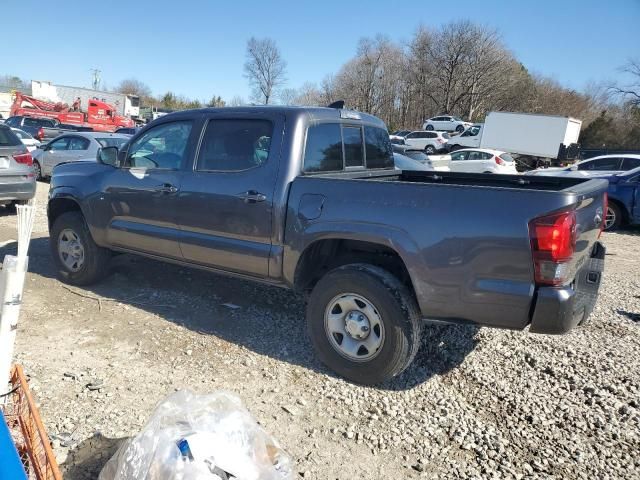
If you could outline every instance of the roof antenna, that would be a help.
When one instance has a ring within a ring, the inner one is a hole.
[[[328,108],[341,109],[343,109],[345,104],[345,102],[344,100],[340,100],[334,102],[329,105],[328,104]]]

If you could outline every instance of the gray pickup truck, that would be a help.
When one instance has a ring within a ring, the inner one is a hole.
[[[127,252],[293,289],[307,295],[307,328],[319,358],[340,375],[363,384],[378,384],[402,372],[415,357],[427,321],[460,322],[558,335],[585,321],[595,304],[604,262],[604,247],[598,241],[606,208],[607,181],[563,178],[395,170],[389,136],[382,121],[366,114],[335,108],[248,107],[183,111],[164,116],[139,131],[123,148],[103,147],[95,162],[64,164],[53,169],[48,207],[51,251],[61,280],[78,285],[94,283],[107,273],[111,252]]]
[[[42,142],[47,142],[65,133],[81,131],[91,131],[90,128],[58,123],[57,119],[47,118],[21,116],[11,116],[4,123],[11,127],[22,129],[37,139]]]

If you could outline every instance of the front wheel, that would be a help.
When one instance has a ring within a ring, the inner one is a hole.
[[[390,379],[402,372],[412,361],[418,350],[422,325],[421,315],[416,302],[409,289],[390,273],[383,269],[367,264],[350,264],[332,270],[317,283],[311,294],[307,307],[307,327],[311,341],[320,360],[338,374],[356,383],[374,385]]]
[[[109,250],[99,247],[94,241],[81,213],[76,211],[71,211],[60,215],[53,224],[50,231],[50,244],[51,252],[56,268],[58,277],[65,282],[74,285],[88,285],[94,283],[103,278],[107,274],[111,255]]]
[[[41,181],[43,180],[42,171],[41,167],[38,161],[34,161],[33,164],[34,174],[37,181]]]
[[[432,125],[427,125],[426,128],[426,130],[430,131],[434,130],[434,126]]]
[[[604,231],[611,231],[615,230],[619,228],[622,222],[622,213],[620,208],[617,204],[613,203],[609,203],[608,206],[605,219],[605,224]]]
[[[463,125],[459,125],[456,127],[456,131],[459,133],[462,133],[465,129]]]
[[[428,145],[425,149],[426,154],[431,155],[435,153],[436,152],[435,148],[431,145]]]

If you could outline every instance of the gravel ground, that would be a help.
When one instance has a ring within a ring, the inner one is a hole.
[[[315,360],[304,332],[304,302],[290,292],[128,256],[117,257],[114,274],[101,284],[88,289],[68,288],[55,279],[49,255],[45,208],[48,185],[38,184],[39,203],[17,343],[17,359],[24,366],[66,479],[94,478],[119,441],[139,431],[156,403],[176,389],[189,388],[202,393],[224,388],[238,394],[255,417],[294,458],[296,473],[303,478],[342,479],[367,478],[640,478],[640,229],[602,235],[609,252],[601,295],[589,325],[565,336],[555,337],[471,327],[429,327],[414,366],[383,389],[355,386],[333,376]],[[0,213],[0,243],[15,239],[15,217],[5,212]],[[2,256],[15,250],[15,242],[1,247]]]

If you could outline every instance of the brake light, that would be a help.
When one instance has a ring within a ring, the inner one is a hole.
[[[41,127],[40,127],[36,135],[36,137],[38,138],[41,142],[45,135],[44,133],[44,129]]]
[[[598,235],[598,239],[603,231],[606,225],[606,219],[608,208],[608,193],[604,191],[603,200],[603,216],[600,227],[600,231]]]
[[[33,162],[33,161],[32,157],[30,153],[27,153],[23,154],[13,155],[13,159],[18,163],[23,164],[28,166],[32,166]]]
[[[532,248],[536,283],[551,285],[561,285],[570,280],[571,268],[571,261],[575,251],[577,231],[575,210],[533,219],[529,224],[529,231]]]
[[[494,159],[495,159],[495,163],[499,165],[506,165],[506,162],[498,156],[495,156]]]
[[[440,138],[437,138],[437,142],[442,144],[443,142],[444,144],[444,140]]]

